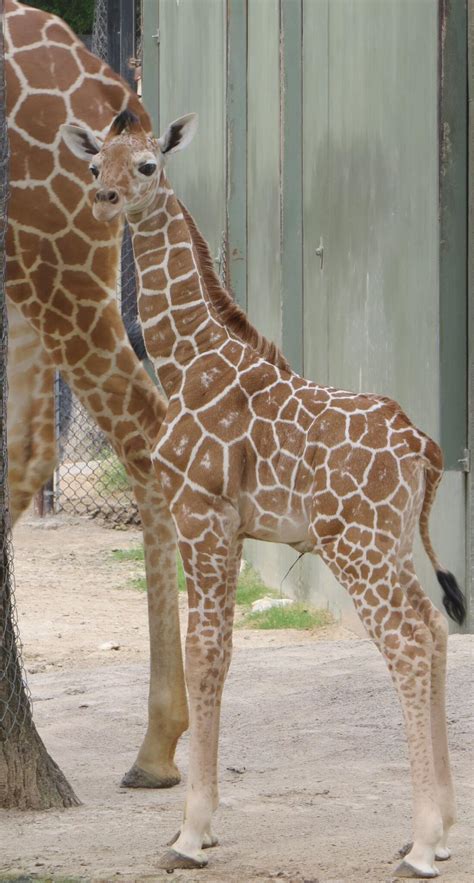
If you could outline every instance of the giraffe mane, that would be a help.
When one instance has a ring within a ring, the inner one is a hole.
[[[244,311],[237,305],[229,293],[222,285],[214,267],[208,243],[199,230],[193,217],[183,203],[178,199],[179,204],[190,233],[208,298],[218,317],[227,329],[243,342],[249,344],[261,357],[283,370],[292,372],[288,362],[277,346],[262,335],[257,330],[251,323]]]
[[[108,140],[125,132],[130,134],[141,133],[143,130],[139,119],[133,112],[126,108],[115,117],[110,127],[106,140]]]

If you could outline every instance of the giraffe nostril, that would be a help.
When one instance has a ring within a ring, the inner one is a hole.
[[[115,205],[119,200],[119,196],[117,191],[111,190],[99,190],[94,197],[97,202],[109,202]]]

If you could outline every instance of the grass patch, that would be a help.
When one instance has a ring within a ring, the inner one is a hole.
[[[121,492],[125,491],[130,487],[128,477],[124,466],[114,452],[110,452],[101,458],[98,480],[99,484],[103,490],[110,492]]]
[[[265,585],[257,571],[253,567],[247,565],[240,575],[237,586],[236,603],[244,615],[243,619],[238,623],[238,628],[267,629],[293,629],[304,630],[321,628],[333,622],[332,616],[325,610],[315,609],[300,603],[281,608],[276,607],[260,613],[253,613],[250,608],[253,602],[265,596],[278,597],[278,593],[270,589]],[[112,557],[116,560],[122,562],[132,562],[144,565],[144,550],[142,545],[126,550],[113,550]],[[138,591],[145,592],[147,588],[145,574],[130,578],[130,585]],[[186,582],[182,563],[179,554],[177,559],[178,581],[179,592],[184,592],[186,588]]]
[[[112,550],[112,557],[116,560],[122,562],[133,562],[141,564],[145,567],[145,561],[143,544],[127,550]],[[178,588],[180,592],[186,591],[186,582],[182,563],[179,554],[177,557],[177,570]],[[130,579],[130,583],[137,591],[145,592],[147,589],[146,577],[144,572],[143,576],[139,575]]]
[[[116,560],[121,562],[125,561],[142,562],[144,565],[144,551],[143,546],[139,546],[134,548],[126,550],[121,550],[117,549],[112,551],[112,557]]]
[[[274,591],[268,588],[263,582],[258,572],[251,567],[247,565],[240,575],[238,580],[236,596],[236,603],[241,607],[250,609],[253,602],[267,595],[274,596],[278,595]]]
[[[250,609],[253,602],[266,595],[276,596],[262,581],[258,573],[248,565],[239,576],[236,598],[236,602],[239,606]],[[122,562],[132,562],[144,565],[144,551],[143,544],[126,550],[113,550],[112,555],[114,560]],[[183,566],[179,554],[177,558],[178,588],[180,592],[186,591],[186,583]],[[140,591],[146,591],[146,578],[144,574],[132,578],[130,581],[134,588]]]
[[[261,612],[249,612],[239,624],[239,628],[265,629],[269,630],[286,629],[306,630],[322,628],[332,623],[333,619],[329,612],[324,610],[311,608],[306,605],[297,603],[284,607],[277,607]]]

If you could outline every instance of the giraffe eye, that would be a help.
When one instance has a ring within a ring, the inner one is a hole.
[[[144,163],[137,168],[141,175],[150,176],[155,172],[157,166],[153,163]]]
[[[94,178],[98,178],[99,174],[99,169],[95,166],[90,166],[90,170]]]

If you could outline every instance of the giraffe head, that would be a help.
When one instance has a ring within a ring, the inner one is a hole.
[[[187,146],[194,136],[197,126],[197,114],[188,114],[172,122],[161,137],[156,138],[143,129],[137,117],[126,109],[115,118],[104,141],[100,141],[90,130],[72,125],[61,126],[62,138],[74,155],[88,162],[90,170],[97,183],[93,207],[94,217],[98,220],[111,220],[121,213],[134,213],[144,210],[153,200],[158,188],[167,156]]]

